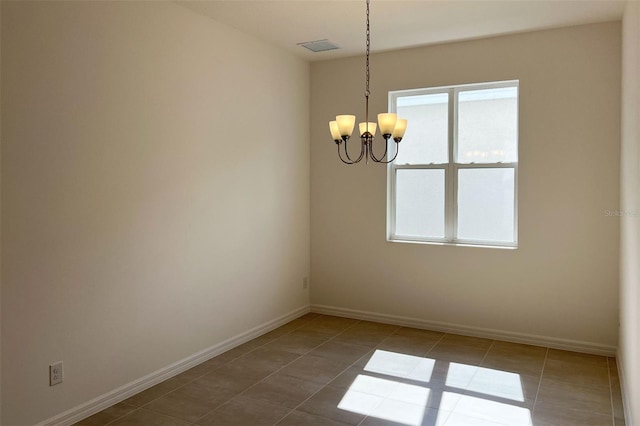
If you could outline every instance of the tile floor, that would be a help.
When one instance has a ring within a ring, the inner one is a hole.
[[[258,338],[248,342],[82,421],[76,425],[154,425],[158,426],[271,425],[377,425],[482,426],[556,425],[561,426],[624,425],[620,389],[615,359],[552,349],[408,328],[310,313]]]

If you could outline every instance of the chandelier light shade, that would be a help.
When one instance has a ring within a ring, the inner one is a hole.
[[[347,143],[352,136],[356,120],[356,115],[337,115],[335,121],[329,121],[329,127],[331,136],[338,148],[338,155],[341,161],[346,164],[354,164],[359,162],[364,158],[368,164],[369,159],[377,163],[390,163],[398,156],[399,144],[404,136],[408,120],[400,118],[394,113],[382,113],[377,116],[379,122],[369,122],[370,72],[369,62],[370,52],[370,0],[366,0],[366,48],[365,121],[360,123],[358,127],[360,136],[360,152],[357,158],[353,158],[348,154]],[[378,129],[384,140],[384,153],[377,158],[373,151],[373,140]],[[395,154],[391,159],[388,153],[389,138],[395,142]]]

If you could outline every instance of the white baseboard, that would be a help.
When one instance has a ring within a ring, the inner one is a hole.
[[[39,423],[34,426],[68,426],[86,418],[153,386],[246,342],[260,336],[309,312],[311,308],[307,305],[267,322],[185,358],[134,381],[104,394]]]
[[[625,381],[624,364],[625,366],[624,360],[620,352],[618,351],[616,356],[617,360],[618,375],[621,391],[624,415],[626,424],[632,425],[631,404],[628,398],[627,390]]]
[[[521,333],[485,328],[476,327],[414,318],[363,311],[324,305],[311,305],[311,312],[378,322],[408,327],[479,337],[511,342],[528,344],[578,352],[608,356],[616,356],[616,347],[595,343]]]

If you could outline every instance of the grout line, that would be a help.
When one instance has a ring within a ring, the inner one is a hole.
[[[548,357],[549,348],[546,348],[545,357],[544,359],[539,381],[538,387],[536,391],[536,394],[532,408],[532,415],[535,410],[537,403],[537,401],[539,394],[543,378],[545,368]]]
[[[444,338],[448,333],[443,333],[437,341],[427,350],[423,356],[425,356],[429,354]]]
[[[132,414],[141,409],[140,407],[135,407],[133,410],[123,415],[108,422],[103,425],[106,426],[110,425],[119,420],[131,414]],[[103,410],[95,414],[97,414],[101,413],[105,410]],[[80,421],[83,421],[87,419],[84,419]],[[113,407],[112,405],[111,407],[107,407],[109,408]]]
[[[104,425],[105,426],[111,425],[115,422],[124,418],[136,412],[141,410],[145,410],[150,412],[176,420],[180,422],[185,422],[189,424],[194,424],[194,422],[190,422],[188,421],[172,415],[156,411],[148,408],[140,407],[136,407],[136,409],[130,412],[123,416],[119,417],[116,419],[112,420]]]
[[[485,354],[480,362],[479,366],[482,366],[484,363],[490,351],[494,345],[496,341],[495,339],[493,340],[492,340],[491,344],[487,350]]]

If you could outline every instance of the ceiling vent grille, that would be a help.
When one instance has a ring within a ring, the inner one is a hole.
[[[331,50],[339,49],[339,47],[331,42],[327,39],[323,39],[325,40],[320,40],[300,43],[296,44],[314,52],[319,52]]]

